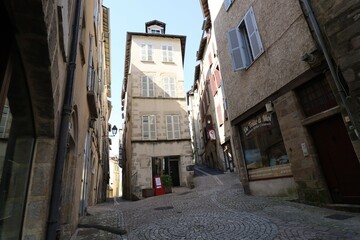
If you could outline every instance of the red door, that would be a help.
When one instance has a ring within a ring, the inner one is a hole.
[[[314,124],[310,127],[310,131],[313,137],[319,158],[332,198],[335,203],[347,203],[360,204],[360,165],[348,135],[348,134],[340,114],[322,121]]]

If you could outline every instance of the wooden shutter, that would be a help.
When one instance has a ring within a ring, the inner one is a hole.
[[[167,46],[163,45],[162,48],[162,54],[163,60],[161,61],[166,62],[168,61],[167,52]]]
[[[91,88],[92,81],[93,67],[93,35],[90,35],[89,43],[89,47],[88,64],[87,82],[87,90],[89,91]]]
[[[167,51],[168,56],[168,60],[169,62],[173,62],[173,47],[172,46],[168,46],[168,53]]]
[[[147,45],[147,59],[148,61],[152,61],[153,60],[152,55],[152,45]]]
[[[157,139],[156,138],[156,116],[152,115],[150,115],[149,118],[149,138],[153,140]]]
[[[147,85],[147,76],[142,76],[141,79],[141,96],[147,96],[147,90],[148,86]]]
[[[214,73],[217,87],[218,89],[221,85],[221,75],[219,70],[218,67],[216,68]]]
[[[172,123],[172,116],[168,115],[167,117],[166,115],[166,123],[167,135],[167,139],[173,139]]]
[[[180,137],[180,125],[179,116],[175,115],[173,117],[172,115],[173,123],[173,133],[174,139],[179,139]]]
[[[234,0],[224,0],[224,7],[226,11],[228,10],[231,5],[233,1]]]
[[[242,42],[239,30],[238,28],[232,28],[228,33],[228,44],[232,61],[233,70],[236,71],[243,69],[246,67],[244,60],[242,56],[242,52],[241,45]]]
[[[260,37],[255,18],[254,14],[253,9],[251,6],[244,18],[245,23],[247,32],[249,39],[250,48],[253,55],[254,60],[258,58],[263,51],[263,48]]]
[[[215,82],[215,78],[213,74],[210,75],[210,81],[209,79],[211,88],[212,91],[212,95],[214,96],[215,95],[217,91],[217,87]]]
[[[146,55],[146,51],[147,47],[146,49],[146,44],[141,44],[141,59],[142,61],[146,61],[147,60]]]
[[[153,79],[152,77],[147,77],[148,83],[148,96],[151,97],[155,96],[154,90],[154,86]]]
[[[149,117],[147,116],[142,116],[142,136],[144,140],[149,139]]]

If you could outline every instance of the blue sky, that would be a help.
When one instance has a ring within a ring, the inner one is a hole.
[[[184,35],[187,37],[186,42],[185,63],[184,68],[185,84],[184,89],[186,93],[191,88],[194,78],[194,71],[196,63],[196,53],[199,46],[202,33],[201,26],[202,28],[203,17],[199,0],[132,0],[128,1],[114,0],[103,0],[103,5],[110,8],[111,54],[111,61],[112,97],[111,99],[113,107],[110,120],[110,123],[120,128],[122,127],[121,110],[121,93],[124,70],[125,44],[126,32],[145,32],[145,22],[153,20],[158,20],[166,23],[166,34]],[[118,155],[118,139],[119,135],[112,138],[112,144],[110,154],[111,156]]]

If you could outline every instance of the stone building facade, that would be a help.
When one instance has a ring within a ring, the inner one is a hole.
[[[155,20],[146,23],[146,33],[138,33],[128,32],[127,37],[124,78],[122,94],[122,102],[124,109],[123,149],[125,150],[122,163],[123,171],[123,197],[127,199],[139,199],[143,188],[152,188],[154,176],[165,174],[170,174],[174,186],[187,186],[191,174],[186,170],[186,166],[192,164],[192,155],[184,89],[184,80],[183,67],[186,36],[165,34],[165,23]]]
[[[194,99],[192,102],[191,110],[192,122],[197,127],[193,127],[194,131],[193,136],[195,136],[193,141],[198,143],[194,151],[196,154],[197,164],[204,165],[224,171],[234,171],[234,164],[232,154],[230,138],[230,122],[227,116],[225,100],[224,87],[221,77],[221,68],[218,56],[218,51],[216,41],[216,37],[212,28],[213,24],[213,20],[212,16],[216,16],[222,6],[222,2],[216,1],[201,1],[201,5],[204,17],[204,22],[202,27],[203,32],[199,47],[197,54],[197,60],[199,63],[195,68],[194,83],[191,90]]]
[[[357,154],[359,150],[356,129],[357,104],[343,101],[343,97],[339,92],[338,85],[356,97],[356,75],[358,71],[356,53],[359,31],[357,17],[358,3],[311,1],[318,23],[335,62],[340,63],[335,68],[344,76],[345,82],[333,75],[323,47],[319,42],[312,26],[309,13],[305,6],[307,1],[263,1],[257,0],[249,1],[225,0],[222,7],[214,19],[213,27],[218,48],[218,57],[221,64],[221,72],[224,85],[229,119],[231,123],[231,138],[234,154],[245,191],[255,195],[288,196],[298,197],[301,201],[324,203],[360,203],[360,193],[358,187],[360,167]]]
[[[86,214],[86,207],[105,200],[108,177],[108,121],[112,104],[107,100],[110,95],[109,9],[102,7],[102,1],[72,1],[62,0],[60,1],[0,1],[0,15],[4,42],[1,46],[0,66],[1,98],[0,104],[2,115],[0,126],[1,137],[0,152],[0,239],[55,239],[56,235],[66,240],[76,229],[80,216]]]

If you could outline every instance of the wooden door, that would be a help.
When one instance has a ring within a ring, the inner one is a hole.
[[[332,198],[335,203],[345,203],[360,204],[360,165],[357,157],[354,151],[353,147],[340,114],[322,121],[314,124],[310,127],[310,131],[313,137],[324,175]]]

